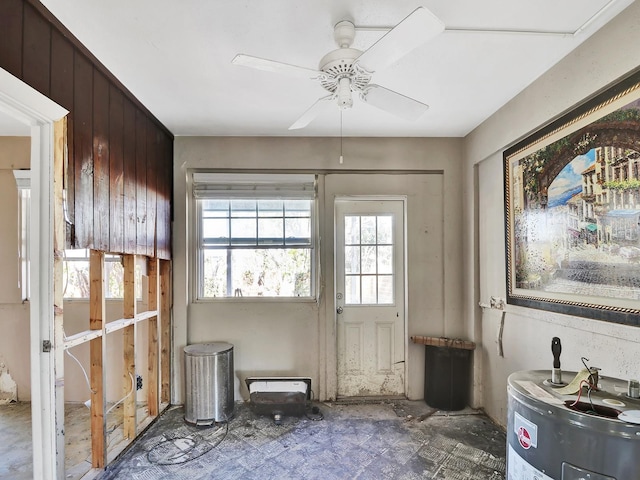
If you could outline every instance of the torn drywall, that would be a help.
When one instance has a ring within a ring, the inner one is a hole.
[[[4,363],[0,362],[0,405],[7,404],[13,402],[17,402],[17,385],[10,375],[6,366]]]

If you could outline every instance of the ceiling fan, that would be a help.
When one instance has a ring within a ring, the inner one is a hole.
[[[355,35],[355,25],[349,21],[341,21],[334,26],[334,38],[339,48],[328,53],[320,61],[318,70],[301,67],[244,54],[237,55],[231,62],[235,65],[240,65],[261,70],[317,80],[329,94],[319,99],[290,126],[289,130],[304,128],[325,109],[330,108],[335,100],[341,109],[351,108],[353,104],[352,93],[357,93],[364,102],[408,120],[416,120],[428,109],[428,105],[370,82],[374,73],[387,67],[437,35],[445,29],[444,24],[428,10],[420,6],[394,27],[379,40],[364,52],[351,48]]]

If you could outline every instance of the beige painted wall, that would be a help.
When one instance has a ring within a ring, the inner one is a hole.
[[[468,314],[467,332],[477,335],[483,342],[475,362],[482,367],[476,371],[476,395],[489,415],[505,426],[507,419],[506,383],[508,375],[514,371],[551,368],[550,342],[553,336],[560,337],[563,345],[562,360],[563,369],[580,369],[580,356],[589,358],[591,364],[602,368],[601,375],[626,379],[640,376],[640,328],[621,325],[513,306],[506,308],[504,336],[504,359],[497,355],[496,339],[501,313],[495,310],[479,311],[478,301],[488,302],[490,296],[506,297],[504,246],[504,197],[502,191],[502,151],[542,125],[640,65],[640,50],[634,47],[640,43],[640,3],[636,2],[481,125],[465,139],[464,205],[465,241],[463,250],[465,259],[465,310]]]
[[[312,387],[317,397],[324,399],[335,396],[335,318],[333,305],[332,204],[334,195],[373,194],[407,195],[409,206],[409,317],[408,334],[463,336],[462,299],[461,217],[462,203],[460,192],[462,141],[457,139],[381,138],[345,138],[343,144],[344,164],[339,165],[340,138],[208,137],[177,137],[174,144],[174,203],[175,211],[173,252],[174,284],[174,380],[173,403],[182,403],[184,394],[183,349],[186,344],[213,341],[227,341],[233,343],[236,372],[236,399],[246,398],[245,377],[251,375],[302,375],[312,377]],[[189,170],[198,168],[231,171],[301,171],[321,174],[319,195],[321,248],[324,289],[318,302],[271,302],[251,300],[191,303],[188,283],[190,268],[187,255],[190,236],[186,178]],[[409,344],[407,392],[411,398],[423,398],[424,361],[423,348]],[[371,176],[372,171],[378,174],[419,171],[420,175]]]
[[[2,268],[0,281],[0,364],[4,364],[17,385],[18,399],[22,401],[29,401],[31,397],[30,379],[29,326],[29,303],[23,304],[19,287],[18,236],[18,191],[12,170],[30,167],[30,137],[0,137],[0,226],[0,264]]]

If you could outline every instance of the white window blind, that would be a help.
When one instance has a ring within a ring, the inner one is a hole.
[[[194,197],[199,199],[214,198],[280,198],[284,199],[299,198],[311,199],[316,197],[316,182],[315,175],[309,174],[226,174],[206,172],[194,172],[192,188]]]

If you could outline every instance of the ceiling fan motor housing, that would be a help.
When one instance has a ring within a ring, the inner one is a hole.
[[[354,61],[363,53],[359,50],[350,48],[340,48],[330,52],[321,59],[319,68],[325,75],[320,78],[320,82],[323,88],[332,93],[336,93],[339,83],[342,78],[349,78],[352,91],[362,90],[367,86],[371,79],[371,74],[358,66]]]
[[[338,104],[343,108],[350,108],[353,103],[350,93],[352,91],[361,91],[367,86],[371,79],[371,74],[353,63],[363,52],[357,49],[351,48],[355,35],[355,25],[349,21],[341,21],[334,26],[334,39],[340,48],[330,52],[323,57],[319,64],[319,70],[325,74],[319,78],[322,88],[338,96]]]

